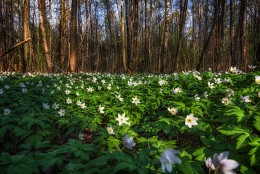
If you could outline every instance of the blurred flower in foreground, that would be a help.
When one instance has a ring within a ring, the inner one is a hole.
[[[193,113],[189,115],[188,114],[185,120],[185,125],[186,125],[190,128],[193,126],[198,125],[197,120],[199,119],[196,117],[194,117]]]
[[[258,84],[260,84],[260,76],[255,76],[255,82]]]
[[[223,174],[234,174],[235,172],[233,171],[231,171],[239,166],[239,163],[237,161],[228,159],[229,153],[230,152],[224,152],[219,154],[214,154],[213,159],[209,158],[205,161],[207,167],[211,170],[216,170],[217,173],[220,169]]]
[[[133,148],[136,144],[133,140],[133,137],[129,137],[127,133],[124,138],[124,142],[123,142],[126,148],[132,150]]]
[[[172,170],[172,164],[181,164],[181,159],[176,155],[180,153],[178,150],[169,149],[165,149],[162,154],[160,158],[160,160],[162,167],[162,171],[165,172],[165,168],[167,172],[171,172]]]
[[[113,129],[113,127],[107,127],[107,130],[109,134],[114,134]]]

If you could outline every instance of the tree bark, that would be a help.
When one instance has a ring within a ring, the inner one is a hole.
[[[30,19],[30,0],[24,0],[23,13],[23,39],[25,40],[30,37],[29,23]],[[24,74],[27,70],[27,63],[29,51],[29,43],[25,43],[23,44],[23,48],[22,65],[22,70]]]
[[[169,0],[165,0],[165,13],[164,30],[163,41],[162,52],[161,61],[160,72],[165,72],[166,64],[168,57],[168,47],[169,31],[170,16],[169,13],[170,2]]]
[[[181,0],[180,3],[180,7],[181,9],[180,14],[179,31],[177,46],[176,50],[175,59],[175,70],[178,71],[179,69],[179,57],[180,49],[182,44],[184,28],[185,26],[186,16],[187,10],[188,0]]]
[[[49,52],[48,44],[47,43],[46,30],[45,26],[46,16],[46,7],[45,0],[38,0],[38,7],[39,9],[40,23],[41,37],[44,50],[45,54],[45,56],[47,63],[48,72],[51,73],[52,71],[52,62]]]
[[[72,0],[71,18],[71,25],[70,42],[70,70],[71,72],[75,72],[76,71],[77,51],[77,0]]]
[[[60,66],[61,70],[65,70],[66,69],[67,51],[68,46],[67,45],[67,33],[68,15],[68,5],[69,0],[61,0],[60,9],[61,14],[60,27]]]
[[[124,17],[124,0],[121,0],[121,31],[122,47],[122,56],[124,71],[125,73],[127,70],[127,63],[126,56],[125,41],[125,31],[124,24],[125,26],[124,22],[125,18]]]
[[[132,50],[133,50],[131,54],[131,57],[128,69],[128,73],[132,74],[136,70],[137,62],[138,43],[138,0],[134,0],[133,9],[133,28],[132,26],[133,39]]]

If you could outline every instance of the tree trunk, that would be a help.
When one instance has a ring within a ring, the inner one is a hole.
[[[46,33],[45,23],[46,19],[46,7],[45,0],[38,0],[38,7],[39,9],[40,23],[41,37],[44,50],[47,63],[48,71],[50,74],[52,71],[52,63],[47,42]]]
[[[133,74],[135,70],[137,65],[137,60],[138,44],[138,0],[134,0],[133,9],[133,25],[132,29],[133,37],[132,50],[133,50],[131,54],[131,57],[128,69],[128,73]]]
[[[127,66],[126,61],[127,63],[126,56],[125,41],[125,31],[124,24],[125,26],[124,22],[125,18],[124,17],[124,0],[121,0],[121,31],[122,47],[122,56],[124,71],[125,73],[127,70]]]
[[[25,40],[30,37],[29,23],[30,19],[30,0],[24,0],[23,13],[23,39]],[[27,63],[29,51],[29,43],[25,43],[23,46],[23,50],[22,63],[22,70],[24,74],[27,70]]]
[[[229,48],[230,52],[229,50],[230,58],[230,64],[228,65],[233,66],[231,65],[235,64],[235,60],[233,56],[232,57],[233,47],[233,38],[234,34],[233,23],[233,0],[230,0],[230,6],[229,4],[230,11],[229,9],[230,13],[230,19],[229,26],[230,24],[229,37],[230,44]]]
[[[67,32],[68,16],[68,4],[69,0],[61,0],[60,9],[61,13],[60,28],[60,68],[63,70],[67,69],[66,68],[67,47]]]
[[[179,34],[178,39],[176,52],[175,57],[175,70],[178,71],[179,69],[179,54],[182,43],[183,38],[183,34],[185,25],[186,17],[187,10],[188,0],[181,0],[180,3],[181,3],[180,6],[181,12],[180,10],[180,15],[179,30]]]
[[[77,0],[72,0],[71,18],[71,25],[70,42],[70,70],[71,72],[75,72],[76,70],[77,50]]]
[[[202,67],[204,67],[203,63],[204,61],[204,57],[207,52],[210,45],[210,42],[215,28],[217,15],[219,10],[219,9],[215,4],[214,10],[214,14],[213,23],[208,37],[206,38],[205,38],[202,51],[201,51],[198,63],[196,68],[198,71],[201,70]],[[205,35],[204,37],[206,37]]]
[[[170,19],[169,10],[170,2],[169,0],[165,0],[165,13],[164,30],[163,40],[162,53],[161,57],[162,61],[161,59],[160,63],[161,61],[160,72],[167,72],[165,71],[166,65],[166,63],[168,59],[168,47],[169,31],[169,27]]]
[[[127,49],[127,62],[129,63],[125,63],[129,66],[130,61],[131,57],[131,40],[130,33],[130,29],[129,22],[130,24],[129,19],[129,7],[128,0],[125,0],[125,6],[126,12],[125,10],[126,25],[126,29],[127,41],[126,45],[127,43],[126,49],[127,47],[126,51]],[[127,68],[128,70],[128,67]]]

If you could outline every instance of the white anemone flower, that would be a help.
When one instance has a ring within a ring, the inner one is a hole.
[[[180,153],[178,150],[170,149],[165,149],[162,154],[160,158],[160,161],[162,166],[162,170],[164,173],[166,169],[167,172],[171,172],[172,170],[172,164],[181,164],[181,159],[176,155]]]
[[[182,90],[182,89],[178,87],[177,88],[173,88],[172,92],[175,94],[177,94],[183,91]]]
[[[135,96],[136,97],[132,98],[132,103],[136,105],[141,103],[140,100],[141,99],[139,99]]]
[[[231,73],[238,73],[239,70],[235,67],[231,67],[230,69]]]
[[[231,99],[226,97],[222,99],[222,103],[225,105],[229,105],[231,103]]]
[[[47,103],[43,103],[43,108],[46,109],[50,109],[50,105]]]
[[[194,97],[196,101],[200,101],[200,98],[198,94],[197,93]]]
[[[255,82],[258,84],[260,84],[260,76],[255,76]]]
[[[62,118],[65,114],[65,109],[60,109],[58,113]]]
[[[119,126],[120,126],[124,123],[130,126],[130,123],[126,121],[129,120],[129,117],[125,117],[125,113],[121,114],[123,115],[118,114],[118,118],[115,119],[119,122]]]
[[[71,104],[72,102],[73,101],[69,98],[67,98],[66,101],[67,104]]]
[[[4,111],[4,115],[9,115],[11,113],[11,109],[7,108],[5,108]]]
[[[185,122],[185,126],[186,124],[190,129],[193,125],[194,126],[198,125],[197,121],[198,119],[196,116],[195,118],[192,112],[191,114],[186,116]]]
[[[205,163],[207,168],[209,168],[211,170],[215,170],[215,167],[213,163],[211,158],[207,158],[209,159],[206,159]]]
[[[109,134],[114,134],[113,127],[108,127],[106,128]]]
[[[59,103],[58,105],[55,101],[55,103],[53,103],[52,107],[55,111],[56,110],[59,108]]]
[[[211,89],[215,88],[214,83],[212,83],[208,82],[208,87]]]
[[[245,97],[241,97],[241,100],[245,102],[246,103],[252,102],[251,101],[249,97],[250,96],[243,96]]]
[[[124,141],[123,142],[126,148],[132,150],[133,148],[136,144],[133,140],[133,137],[129,137],[127,133],[124,138]]]
[[[100,104],[98,109],[99,113],[103,114],[104,112],[105,114],[104,110],[104,106],[103,108]]]
[[[229,153],[230,152],[224,152],[219,154],[214,154],[213,159],[209,158],[206,161],[206,166],[211,170],[222,170],[220,171],[224,174],[232,174],[236,173],[232,170],[239,166],[239,164],[238,162],[234,160],[228,159]]]
[[[172,115],[176,115],[178,110],[178,109],[173,107],[171,108],[167,108],[168,110]]]

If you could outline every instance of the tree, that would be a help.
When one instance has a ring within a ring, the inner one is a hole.
[[[133,36],[132,47],[131,56],[128,69],[128,73],[132,74],[136,70],[137,62],[138,43],[138,0],[134,0],[133,5],[133,25],[132,30]]]
[[[122,47],[122,57],[124,69],[125,73],[127,71],[126,56],[125,41],[125,31],[124,24],[125,26],[124,19],[125,21],[124,14],[124,0],[121,0],[121,31]]]
[[[60,19],[60,44],[59,42],[60,48],[60,56],[59,54],[60,60],[59,59],[60,64],[60,68],[64,70],[67,65],[66,66],[67,48],[67,32],[68,28],[67,26],[68,22],[69,0],[61,0],[60,9],[61,16]]]
[[[71,24],[70,41],[70,70],[71,72],[75,72],[76,71],[77,51],[77,0],[72,0],[71,17]]]
[[[162,53],[161,60],[159,64],[160,64],[160,72],[165,72],[166,64],[168,57],[168,48],[169,32],[169,25],[170,21],[169,8],[170,4],[169,0],[165,0],[165,14],[164,29],[163,42],[162,49]]]
[[[38,0],[38,7],[39,9],[40,23],[41,37],[44,50],[45,56],[47,63],[48,72],[51,73],[52,71],[52,61],[50,55],[47,41],[46,32],[46,7],[45,0]]]
[[[186,16],[187,10],[188,0],[180,0],[180,16],[179,27],[179,31],[177,45],[175,56],[175,70],[178,71],[179,69],[179,57],[180,49],[182,45],[184,29],[185,29]]]
[[[30,18],[30,0],[24,0],[23,13],[23,39],[25,40],[29,38],[30,36],[29,24]],[[25,43],[23,46],[23,52],[22,65],[22,69],[23,73],[25,73],[27,69],[27,62],[29,51],[29,43]]]

